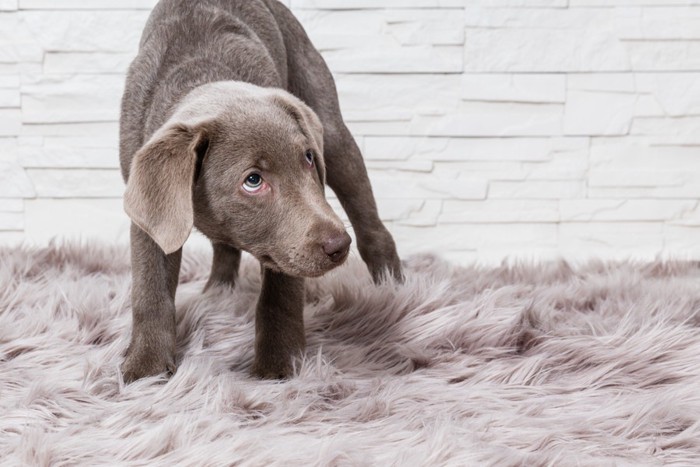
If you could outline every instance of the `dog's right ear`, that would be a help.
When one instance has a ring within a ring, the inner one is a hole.
[[[198,161],[208,147],[211,122],[201,122],[196,124],[175,123],[164,126],[135,154],[132,161],[124,199],[125,210],[134,223],[147,233],[161,248],[167,254],[177,251],[187,240],[194,223],[193,192]]]

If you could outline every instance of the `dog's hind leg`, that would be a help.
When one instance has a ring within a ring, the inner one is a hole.
[[[327,171],[327,183],[337,195],[353,226],[360,254],[376,282],[388,271],[397,280],[402,280],[401,266],[393,238],[379,218],[376,204],[361,152],[343,121],[339,106],[337,93],[332,75],[321,55],[313,46],[302,27],[289,10],[278,2],[268,1],[268,5],[274,12],[286,44],[288,75],[288,90],[302,100],[314,110],[321,120],[324,130],[324,155]]]
[[[358,249],[362,258],[367,265],[375,282],[379,281],[384,273],[388,271],[396,280],[402,280],[401,266],[393,238],[379,218],[377,207],[361,153],[349,131],[341,120],[337,120],[323,127],[332,129],[324,134],[324,151],[327,169],[327,183],[337,195],[354,228]]]
[[[241,251],[231,246],[219,243],[213,243],[213,256],[211,272],[208,280],[205,286],[204,292],[217,285],[227,285],[233,288],[237,277],[241,258]]]

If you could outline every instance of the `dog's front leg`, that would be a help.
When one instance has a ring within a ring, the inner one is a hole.
[[[263,273],[262,291],[257,305],[255,327],[256,328],[254,374],[261,378],[273,379],[290,377],[292,373],[292,358],[302,353],[305,347],[305,337],[303,316],[304,302],[304,279],[279,273],[264,268]]]
[[[130,382],[143,377],[156,375],[165,372],[172,374],[175,370],[175,356],[176,332],[174,299],[178,281],[182,249],[168,255],[140,228],[132,223],[131,230],[132,298],[132,315],[133,319],[131,340],[122,369],[125,381]]]

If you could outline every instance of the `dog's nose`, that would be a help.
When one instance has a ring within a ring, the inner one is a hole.
[[[323,250],[330,258],[334,262],[340,262],[347,256],[351,242],[351,238],[346,231],[341,234],[333,236],[324,241],[323,246]]]

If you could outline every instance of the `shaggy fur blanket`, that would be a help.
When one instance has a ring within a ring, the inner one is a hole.
[[[308,281],[306,315],[308,346],[304,360],[297,363],[297,376],[287,381],[260,381],[248,376],[253,356],[254,310],[260,283],[258,264],[246,257],[237,287],[202,291],[211,257],[205,252],[185,254],[178,297],[179,371],[169,380],[156,376],[125,386],[118,369],[130,336],[130,276],[127,248],[62,244],[44,249],[0,249],[0,463],[7,465],[286,465],[527,465],[700,465],[700,267],[689,262],[643,264],[594,262],[575,268],[563,262],[534,265],[504,265],[496,268],[456,267],[433,256],[415,256],[405,260],[406,284],[373,285],[363,264],[357,259],[322,278]]]

